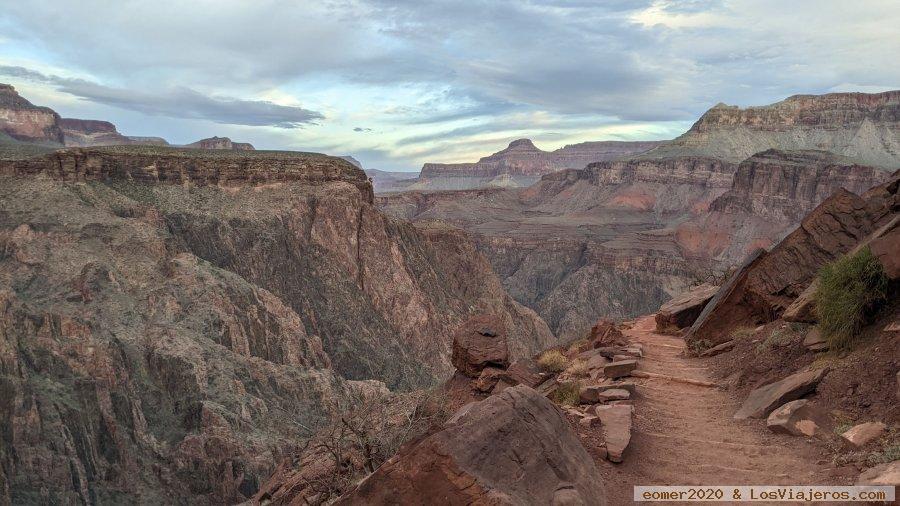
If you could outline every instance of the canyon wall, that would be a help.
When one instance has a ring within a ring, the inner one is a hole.
[[[896,168],[900,159],[900,90],[881,93],[836,93],[821,95],[796,95],[777,103],[765,106],[743,108],[719,104],[707,111],[686,133],[672,141],[638,156],[653,158],[688,155],[717,157],[735,162],[741,161],[756,153],[769,149],[790,150],[821,150],[844,156],[857,163],[889,169]]]
[[[36,106],[20,96],[12,86],[7,84],[0,84],[0,131],[18,141],[62,145],[64,140],[64,136],[59,124],[60,116],[50,108]]]
[[[218,504],[240,502],[253,495],[281,458],[292,453],[328,414],[363,397],[393,389],[425,388],[449,376],[452,332],[459,323],[482,311],[499,315],[510,330],[510,354],[522,358],[557,342],[541,319],[508,297],[489,265],[462,232],[443,226],[417,226],[386,216],[373,206],[372,188],[363,172],[341,159],[300,153],[207,151],[121,146],[108,148],[71,148],[33,159],[0,162],[0,437],[0,502],[99,503],[128,502]]]

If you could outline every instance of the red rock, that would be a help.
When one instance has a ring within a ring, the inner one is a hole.
[[[800,436],[812,437],[827,435],[832,430],[833,424],[827,414],[807,399],[801,399],[786,403],[772,412],[767,419],[767,426],[772,432]]]
[[[588,339],[592,344],[594,348],[605,347],[613,345],[620,345],[626,342],[623,334],[616,326],[615,322],[604,319],[597,322],[591,329]]]
[[[256,150],[251,144],[234,142],[229,137],[212,137],[210,138],[206,138],[187,145],[185,147],[198,149],[221,150],[246,151]]]
[[[881,422],[869,422],[856,425],[843,433],[841,435],[847,446],[853,448],[860,448],[877,439],[886,431],[887,426]]]
[[[692,288],[662,305],[655,318],[657,331],[662,332],[690,327],[700,314],[705,306],[718,291],[718,286],[703,284]]]
[[[493,367],[485,367],[480,373],[478,377],[472,383],[473,388],[481,392],[491,392],[498,386],[498,382],[502,381],[507,385],[515,384],[506,370]]]
[[[806,289],[787,307],[782,315],[783,320],[790,322],[815,323],[817,320],[815,313],[815,295],[818,285],[818,280],[814,279]]]
[[[612,401],[627,400],[630,398],[630,394],[628,390],[617,388],[610,388],[599,392],[598,397],[598,402],[603,403]]]
[[[622,462],[624,453],[630,443],[632,422],[633,406],[622,404],[616,405],[600,405],[595,408],[596,415],[601,421],[601,427],[605,441],[605,445],[607,452],[607,458],[612,462]]]
[[[819,369],[795,374],[781,380],[752,390],[734,417],[735,419],[764,418],[781,405],[800,398],[816,389],[817,385],[828,372],[828,369]]]
[[[473,378],[478,377],[482,370],[488,366],[504,369],[509,365],[509,355],[505,327],[500,319],[493,315],[482,315],[471,318],[458,328],[454,334],[453,343],[452,363],[457,370]]]
[[[803,341],[803,345],[810,351],[816,352],[828,350],[829,346],[828,344],[822,336],[818,327],[813,327],[809,329]]]
[[[900,487],[900,459],[895,461],[878,465],[867,470],[860,475],[856,484],[866,486],[889,486]]]
[[[403,449],[341,498],[336,504],[446,504],[450,505],[479,504],[554,504],[561,499],[559,490],[565,490],[566,500],[586,505],[606,505],[604,489],[598,470],[563,416],[550,401],[523,384],[506,390],[483,401],[468,405],[452,416],[441,431]]]
[[[637,360],[623,360],[616,362],[612,362],[606,365],[603,370],[604,374],[607,378],[613,378],[613,379],[630,375],[631,372],[637,368]]]
[[[900,222],[897,222],[892,229],[880,237],[875,239],[869,244],[872,252],[882,265],[886,275],[891,279],[900,279]]]
[[[518,383],[524,384],[532,388],[536,387],[545,381],[550,375],[543,373],[537,363],[532,358],[523,358],[513,362],[507,369],[507,373],[512,380]]]
[[[28,142],[41,142],[62,145],[64,139],[62,130],[59,125],[60,117],[55,111],[46,107],[38,107],[21,97],[11,85],[5,84],[0,84],[0,132],[4,133],[17,140]]]
[[[731,340],[712,347],[700,353],[700,357],[710,357],[718,355],[732,350],[736,344],[735,340]]]

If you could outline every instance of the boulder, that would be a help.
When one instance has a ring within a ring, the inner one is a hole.
[[[822,335],[818,327],[811,327],[807,333],[803,341],[803,345],[809,350],[815,352],[826,351],[830,347]]]
[[[451,417],[440,431],[404,448],[337,501],[337,504],[446,504],[450,505],[481,504],[538,505],[559,504],[606,505],[604,489],[599,471],[562,414],[551,402],[527,386],[518,385],[479,402],[466,405]]]
[[[880,422],[868,422],[854,426],[845,432],[841,434],[846,446],[853,448],[860,448],[882,436],[887,428],[885,424]]]
[[[491,392],[497,386],[499,381],[503,380],[508,385],[513,383],[513,381],[506,370],[493,367],[486,367],[481,372],[477,378],[472,383],[472,387],[476,390],[482,392]]]
[[[881,464],[869,469],[861,474],[856,484],[870,486],[900,486],[900,459],[892,462]]]
[[[625,338],[621,331],[618,329],[613,321],[606,319],[601,319],[591,328],[589,340],[594,348],[603,347],[613,345],[620,345],[625,343]]]
[[[509,355],[505,327],[499,317],[492,315],[480,315],[471,318],[458,328],[454,335],[451,362],[458,371],[472,378],[477,378],[483,369],[489,366],[504,369],[509,365]]]
[[[545,381],[550,376],[541,371],[539,365],[532,359],[528,358],[524,358],[515,361],[508,367],[507,372],[512,380],[518,383],[527,385],[533,389]]]
[[[808,437],[821,436],[829,433],[833,425],[827,414],[811,401],[804,399],[800,399],[786,403],[771,413],[767,420],[767,428],[776,433]]]
[[[767,417],[773,410],[787,402],[798,399],[815,390],[817,386],[827,373],[829,369],[820,369],[794,374],[784,379],[752,390],[734,417],[735,419],[760,418]]]
[[[810,284],[785,310],[782,317],[785,321],[791,322],[812,323],[816,323],[815,306],[815,293],[818,288],[818,281],[816,277]]]
[[[606,365],[603,369],[604,376],[613,379],[630,375],[631,372],[637,368],[637,360],[622,360],[620,361],[612,362]]]
[[[710,284],[702,284],[672,299],[661,306],[655,317],[657,332],[663,332],[690,327],[700,314],[705,306],[718,291],[718,287]]]
[[[595,408],[595,414],[600,419],[602,432],[604,437],[608,460],[612,462],[622,462],[623,455],[630,442],[632,422],[633,407],[629,405],[602,405]]]
[[[589,371],[601,369],[607,365],[610,361],[607,357],[604,356],[600,349],[594,349],[583,352],[577,356],[579,358],[585,361],[586,366]]]
[[[699,355],[702,357],[710,357],[715,356],[719,354],[727,352],[733,349],[735,345],[735,340],[731,340],[715,346],[704,351]]]

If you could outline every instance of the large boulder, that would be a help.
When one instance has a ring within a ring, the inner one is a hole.
[[[623,333],[618,329],[613,321],[606,319],[600,319],[591,329],[589,337],[589,341],[594,348],[605,347],[613,345],[621,345],[626,343]]]
[[[452,363],[458,371],[472,378],[478,377],[482,370],[487,367],[505,368],[509,366],[509,357],[506,330],[501,319],[494,315],[480,315],[471,318],[458,328],[453,338]]]
[[[339,500],[336,504],[406,504],[413,505],[436,504],[546,505],[555,504],[602,505],[606,502],[602,479],[592,459],[582,446],[566,420],[554,404],[530,388],[520,384],[479,402],[466,405],[453,415],[441,430],[415,444],[407,446]]]
[[[703,284],[693,288],[662,305],[655,318],[657,331],[662,332],[690,327],[700,314],[706,305],[718,291],[718,287],[710,284]]]
[[[759,418],[765,418],[774,410],[787,402],[798,399],[815,390],[817,386],[827,373],[829,369],[819,369],[795,374],[784,379],[758,388],[752,391],[734,416],[735,419]]]

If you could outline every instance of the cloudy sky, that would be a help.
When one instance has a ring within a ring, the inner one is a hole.
[[[514,138],[529,137],[545,150],[587,140],[632,140],[670,138],[682,133],[704,110],[718,102],[747,106],[770,103],[794,94],[836,91],[880,91],[900,88],[900,4],[895,0],[684,0],[524,0],[520,1],[418,0],[77,0],[0,0],[0,82],[11,83],[31,102],[52,107],[64,116],[111,120],[127,135],[158,135],[179,144],[218,134],[253,143],[259,148],[304,150],[357,156],[367,168],[417,171],[423,162],[469,161],[497,150]]]

